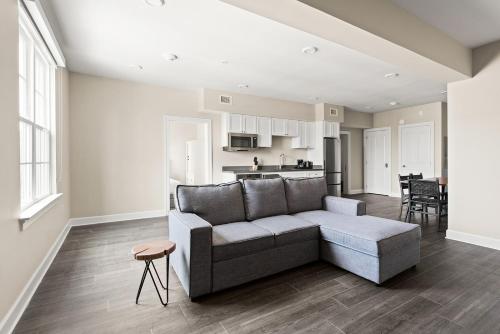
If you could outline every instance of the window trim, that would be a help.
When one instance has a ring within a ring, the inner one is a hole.
[[[29,124],[31,128],[31,163],[32,167],[31,172],[32,186],[31,193],[32,201],[21,207],[21,212],[19,218],[22,229],[26,227],[33,221],[37,219],[39,215],[53,206],[55,201],[63,194],[57,194],[57,140],[56,125],[57,111],[56,72],[57,66],[53,57],[38,30],[23,7],[19,5],[19,35],[23,34],[29,44],[28,64],[26,77],[27,85],[27,106],[30,110],[31,120],[21,115],[20,110],[18,124]],[[49,170],[49,193],[36,199],[36,148],[35,143],[36,129],[41,129],[49,132],[48,152]],[[44,126],[36,123],[34,104],[36,91],[34,86],[36,78],[34,73],[35,53],[38,53],[48,65],[48,76],[46,83],[49,96],[44,99],[47,104],[48,109],[46,122]],[[18,164],[21,166],[21,159]]]

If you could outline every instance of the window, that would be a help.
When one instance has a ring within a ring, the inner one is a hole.
[[[53,154],[52,150],[55,110],[54,95],[55,65],[50,54],[35,28],[24,11],[20,11],[19,44],[19,118],[20,148],[20,172],[21,208],[24,209],[52,194],[55,190],[53,184]]]

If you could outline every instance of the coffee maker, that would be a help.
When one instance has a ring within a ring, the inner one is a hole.
[[[299,169],[312,169],[313,167],[313,162],[311,161],[305,161],[302,159],[298,159],[297,162],[296,168]]]

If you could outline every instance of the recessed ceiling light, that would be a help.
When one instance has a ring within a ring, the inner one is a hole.
[[[313,46],[307,46],[309,47],[304,47],[302,50],[303,53],[308,54],[314,54],[318,52],[318,48]]]
[[[142,70],[144,69],[142,65],[136,64],[131,64],[130,63],[129,68],[137,69],[138,70]]]
[[[395,78],[399,77],[399,73],[388,73],[383,76],[386,78]]]
[[[444,91],[439,92],[444,95],[447,94],[447,90],[442,90]]]
[[[165,53],[162,55],[165,60],[172,61],[172,62],[178,60],[179,57],[177,55],[168,53]]]
[[[398,105],[400,104],[396,101],[391,101],[389,104],[389,105],[394,106]]]
[[[249,87],[249,85],[244,83],[241,83],[236,86],[239,88],[244,89]]]
[[[147,4],[151,6],[159,7],[160,6],[164,6],[165,4],[165,0],[145,0],[146,4]]]
[[[374,108],[371,106],[365,106],[365,109],[370,110]]]

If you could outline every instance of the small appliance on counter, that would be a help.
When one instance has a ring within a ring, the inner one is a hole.
[[[297,164],[295,168],[300,169],[312,169],[313,167],[313,162],[311,161],[305,161],[301,159],[298,159],[297,162]]]
[[[257,157],[254,157],[253,164],[250,169],[252,171],[257,171],[259,168],[259,162]]]

